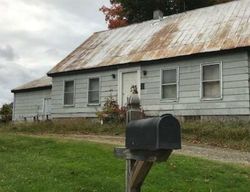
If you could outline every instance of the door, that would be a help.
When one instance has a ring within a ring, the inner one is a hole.
[[[127,103],[127,99],[131,94],[131,87],[134,85],[136,85],[138,89],[138,82],[137,71],[133,71],[135,72],[130,72],[122,73],[122,97],[121,101],[122,106],[125,106]]]
[[[43,114],[46,120],[47,117],[48,119],[51,114],[51,98],[45,98],[44,101]]]

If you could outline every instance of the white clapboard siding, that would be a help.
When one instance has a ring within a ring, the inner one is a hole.
[[[141,83],[144,83],[145,89],[140,91],[141,104],[147,115],[159,115],[165,113],[172,113],[176,115],[249,115],[249,71],[250,65],[248,55],[246,51],[234,51],[236,52],[211,54],[200,56],[194,56],[186,58],[177,58],[172,61],[156,61],[149,63],[141,64]],[[97,111],[100,111],[107,97],[111,95],[117,98],[118,94],[118,74],[117,70],[106,70],[103,71],[53,77],[52,100],[52,113],[54,118],[65,117],[94,117]],[[201,100],[200,95],[201,70],[200,65],[205,64],[222,63],[223,70],[222,75],[223,95],[221,99],[209,101]],[[160,75],[161,69],[172,68],[179,67],[179,97],[177,101],[173,101],[161,100],[160,91],[161,87],[160,82],[161,82]],[[91,77],[100,77],[100,106],[88,106],[88,79]],[[63,102],[64,80],[74,80],[76,89],[75,94],[75,104],[71,107],[64,107]],[[143,75],[142,71],[147,71],[147,75]],[[113,79],[112,74],[117,76]]]
[[[106,98],[111,95],[116,98],[117,96],[118,85],[117,80],[118,79],[117,70],[106,70],[108,71],[86,73],[71,75],[62,76],[53,78],[52,99],[52,114],[53,118],[70,117],[96,117],[96,112],[101,111],[101,107],[105,102]],[[96,106],[88,105],[88,84],[89,78],[94,78],[92,77],[96,77],[100,78],[100,105]],[[68,80],[75,80],[75,93],[74,106],[64,106],[64,81]],[[112,74],[115,74],[115,80],[112,76]]]
[[[24,120],[25,117],[28,120],[33,120],[34,115],[35,116],[39,116],[40,118],[43,114],[44,100],[46,98],[51,98],[51,88],[47,88],[49,89],[37,90],[30,91],[15,93],[14,96],[14,115],[13,120],[16,121]]]
[[[249,58],[246,51],[238,51],[238,52],[227,54],[221,54],[199,57],[193,57],[193,59],[181,59],[173,64],[172,62],[162,62],[158,64],[143,66],[140,69],[148,71],[148,75],[144,76],[142,74],[142,83],[145,83],[145,89],[141,93],[141,100],[143,108],[148,115],[158,115],[164,113],[172,113],[176,115],[249,115],[249,81],[248,83],[249,75]],[[209,101],[201,100],[200,95],[201,69],[200,65],[205,64],[222,63],[222,81],[223,87],[221,99]],[[171,68],[174,67],[179,67],[179,91],[178,93],[179,97],[177,101],[161,100],[160,89],[160,73],[161,69]]]

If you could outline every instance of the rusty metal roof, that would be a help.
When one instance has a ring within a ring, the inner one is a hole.
[[[87,69],[129,63],[162,59],[190,55],[198,53],[212,52],[250,46],[250,0],[239,0],[226,3],[165,17],[161,20],[153,20],[116,29],[99,32],[95,33],[68,56],[47,73],[50,75],[56,73]]]
[[[17,92],[35,89],[44,88],[51,88],[52,86],[52,78],[47,76],[43,76],[43,77],[32,81],[18,87],[10,91],[14,93]]]

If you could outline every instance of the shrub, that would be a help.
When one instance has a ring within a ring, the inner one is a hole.
[[[11,121],[12,119],[12,104],[4,104],[1,109],[0,111],[1,119],[2,122],[7,123]]]
[[[102,111],[96,113],[99,119],[103,122],[116,122],[114,123],[124,122],[126,117],[126,107],[122,107],[120,108],[117,102],[112,95],[108,97],[107,97],[104,105],[102,109]]]

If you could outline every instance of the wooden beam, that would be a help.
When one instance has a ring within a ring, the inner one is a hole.
[[[153,165],[153,162],[143,161],[136,161],[131,171],[130,176],[129,184],[130,186],[131,192],[135,192],[140,191],[140,189],[146,177],[150,170]]]
[[[134,150],[130,150],[123,147],[124,148],[115,148],[114,151],[115,156],[119,157],[120,158],[126,159],[126,188],[126,192],[139,192],[141,191],[141,187],[145,179],[154,163],[155,162],[162,162],[167,160],[171,154],[173,150],[160,150],[156,151]]]
[[[126,188],[125,192],[131,192],[130,183],[129,184],[130,180],[132,169],[133,168],[136,161],[134,160],[126,160],[126,171],[125,169],[126,173],[125,172],[126,176],[125,187]]]
[[[130,150],[123,147],[118,147],[114,149],[114,154],[116,157],[125,159],[130,160],[146,161],[157,162],[162,162],[167,160],[172,152],[172,150],[164,150],[154,151],[136,150]]]

